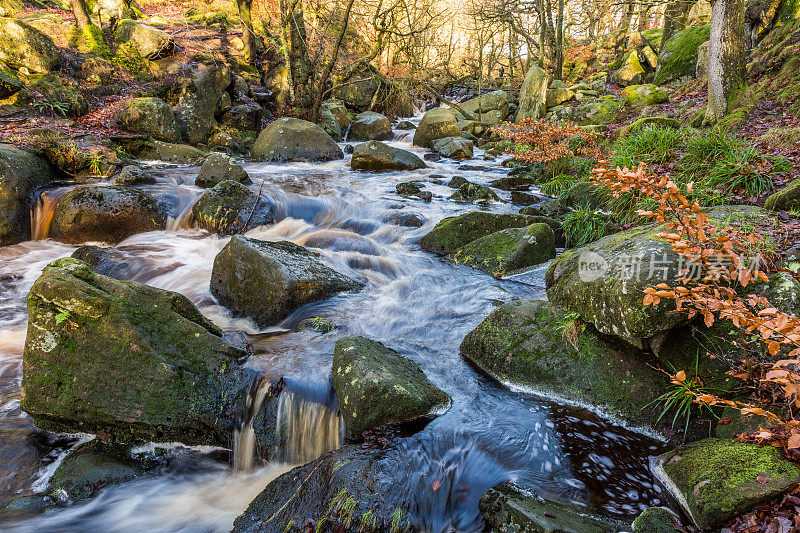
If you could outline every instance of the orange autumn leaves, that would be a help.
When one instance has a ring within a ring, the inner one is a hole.
[[[530,164],[550,162],[565,156],[581,156],[599,159],[601,155],[596,135],[573,123],[558,124],[542,119],[538,120],[528,119],[515,123],[506,122],[501,126],[491,129],[516,145],[513,153],[515,158]]]
[[[692,193],[692,182],[682,187],[667,177],[656,177],[647,173],[643,165],[634,170],[606,168],[603,160],[593,172],[593,179],[617,197],[630,192],[639,197],[653,199],[657,205],[654,209],[637,211],[638,215],[665,225],[665,230],[656,236],[667,241],[685,261],[674,285],[662,283],[645,290],[644,305],[657,305],[664,299],[676,301],[676,312],[685,312],[690,317],[701,315],[706,326],[710,327],[718,320],[727,320],[744,335],[757,338],[769,356],[746,361],[747,372],[732,372],[735,376],[753,381],[759,390],[757,396],[763,398],[771,392],[773,403],[784,404],[786,416],[780,416],[758,405],[725,399],[706,392],[695,392],[689,387],[684,387],[697,404],[729,406],[740,410],[743,414],[766,416],[773,430],[762,429],[753,436],[756,440],[791,449],[800,449],[800,422],[791,415],[793,409],[800,407],[800,319],[772,307],[765,297],[756,295],[742,296],[740,291],[754,281],[767,281],[759,257],[753,257],[747,252],[763,237],[755,232],[746,232],[733,225],[716,225],[701,206],[688,198]],[[671,377],[673,384],[684,385],[687,379],[685,370]]]

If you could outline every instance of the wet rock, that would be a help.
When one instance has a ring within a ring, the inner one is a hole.
[[[368,111],[360,113],[356,116],[350,127],[349,139],[357,141],[384,140],[391,140],[394,136],[391,129],[391,123],[387,117],[379,113]]]
[[[425,163],[417,156],[411,152],[390,146],[378,141],[370,141],[358,145],[354,148],[353,155],[351,162],[351,169],[356,170],[388,171],[395,170],[415,170],[427,167]]]
[[[172,143],[180,142],[181,136],[180,129],[168,104],[160,98],[134,98],[123,101],[121,110],[117,118],[120,128],[131,133],[147,135],[157,140]]]
[[[236,315],[251,317],[262,327],[274,325],[287,316],[295,309],[307,303],[327,298],[340,292],[360,289],[362,284],[339,273],[322,263],[315,254],[290,242],[268,242],[251,239],[237,235],[232,238],[215,259],[211,279],[211,291],[221,304],[232,310]]]
[[[516,123],[526,119],[538,119],[542,117],[546,114],[547,107],[546,102],[549,77],[545,71],[536,66],[532,66],[527,72],[520,90],[519,105],[515,118]]]
[[[135,280],[138,274],[152,274],[158,267],[143,255],[139,255],[111,247],[103,247],[92,245],[85,245],[74,251],[71,257],[87,263],[95,273],[110,277],[119,280]]]
[[[108,486],[122,483],[132,480],[146,471],[142,464],[131,458],[126,447],[109,445],[105,446],[98,442],[95,441],[82,445],[70,452],[57,469],[50,480],[49,487],[50,492],[60,499],[74,501],[94,496],[102,489]]]
[[[526,176],[508,176],[510,177],[501,178],[490,182],[490,186],[499,189],[507,191],[525,191],[529,190],[531,186],[535,184],[535,180],[533,178]]]
[[[426,112],[420,122],[413,139],[413,145],[420,146],[426,148],[430,148],[432,141],[448,137],[459,137],[462,133],[454,115],[450,110],[442,108],[437,108],[430,111]]]
[[[546,301],[525,300],[505,304],[497,309],[463,340],[460,349],[463,356],[474,365],[501,383],[532,389],[544,394],[602,407],[631,423],[650,426],[658,416],[661,407],[655,405],[655,401],[670,385],[660,371],[654,368],[656,361],[623,341],[600,333],[590,325],[576,324],[567,312]],[[563,333],[566,327],[574,328],[570,339]]]
[[[291,161],[327,161],[344,158],[343,153],[334,140],[317,125],[304,120],[293,118],[279,118],[260,133],[251,151],[251,155],[255,158],[268,161],[282,162]]]
[[[133,282],[120,282],[93,272],[87,264],[70,257],[50,263],[33,286],[28,297],[29,326],[23,358],[22,407],[40,427],[56,431],[106,433],[121,443],[148,441],[179,441],[189,444],[227,445],[237,416],[242,410],[255,373],[238,366],[246,354],[223,341],[221,331],[201,314],[191,302],[182,295]]]
[[[253,183],[242,166],[235,162],[231,157],[221,153],[217,152],[208,155],[204,160],[198,175],[195,181],[195,185],[205,188],[213,187],[223,181],[234,181],[246,185]]]
[[[396,212],[394,213],[390,213],[383,217],[383,221],[387,223],[393,224],[398,226],[416,228],[423,226],[425,222],[425,218],[416,213],[410,213]]]
[[[500,231],[475,240],[456,251],[453,257],[453,262],[473,268],[490,275],[503,276],[509,273],[543,263],[554,258],[556,254],[554,231],[546,224],[536,223],[524,228],[513,228]]]
[[[457,189],[462,186],[471,183],[467,179],[462,176],[454,176],[446,185],[449,187]]]
[[[143,57],[149,59],[155,59],[170,54],[175,46],[171,35],[166,32],[145,24],[129,19],[119,21],[114,32],[114,37],[121,43],[125,43],[129,45]]]
[[[685,529],[676,513],[664,507],[650,507],[641,513],[634,521],[632,525],[633,533],[678,533],[686,530]]]
[[[458,216],[445,218],[436,225],[432,231],[421,238],[420,245],[423,250],[440,255],[448,255],[455,252],[460,248],[477,239],[504,229],[526,227],[538,220],[523,215],[507,214],[497,214],[477,211]]]
[[[264,197],[258,197],[252,190],[238,182],[226,179],[205,192],[192,208],[192,213],[195,220],[200,227],[214,233],[222,235],[240,233],[259,226],[270,224],[274,221],[274,206],[271,199]]]
[[[647,84],[643,85],[633,85],[626,87],[623,91],[623,96],[627,104],[635,107],[650,106],[669,102],[669,95],[664,89],[652,84]]]
[[[653,470],[656,476],[687,512],[698,528],[709,529],[721,525],[738,514],[746,512],[759,503],[777,497],[800,479],[800,468],[782,458],[777,448],[723,439],[706,439],[699,442],[683,446],[659,456],[653,462]]]
[[[296,327],[297,331],[309,330],[321,333],[328,333],[336,331],[337,327],[331,320],[323,317],[315,317],[311,318],[305,319],[298,323]]]
[[[424,154],[423,159],[426,161],[433,161],[433,162],[441,160],[441,155],[437,153],[428,153]]]
[[[22,21],[8,17],[1,17],[0,22],[0,62],[15,70],[26,69],[33,74],[45,74],[55,69],[61,63],[61,53],[50,37]]]
[[[117,243],[134,234],[158,230],[163,230],[166,226],[168,207],[149,193],[139,189],[107,185],[87,185],[77,187],[66,194],[59,202],[54,212],[49,236],[56,240],[69,243],[79,243],[94,241]]]
[[[329,100],[322,103],[322,107],[328,110],[335,118],[343,134],[350,127],[352,120],[350,113],[342,102],[337,100]]]
[[[444,157],[455,159],[470,159],[473,155],[473,141],[464,138],[460,136],[454,137],[447,137],[431,141],[430,146],[437,153]]]
[[[776,211],[789,211],[800,208],[800,180],[795,180],[781,190],[768,197],[764,205],[765,209]]]
[[[186,144],[170,143],[159,141],[148,141],[135,140],[122,143],[128,151],[139,159],[146,160],[154,160],[177,163],[186,163],[199,164],[205,156],[207,152]]]
[[[406,131],[411,130],[415,130],[416,126],[411,122],[406,120],[402,121],[401,121],[397,124],[396,129]]]
[[[115,178],[114,183],[121,186],[152,184],[157,183],[157,181],[155,177],[144,169],[136,165],[127,165],[122,168]]]
[[[486,186],[474,183],[467,183],[460,186],[450,197],[451,200],[458,202],[494,201],[498,201],[500,200],[496,193]]]
[[[511,483],[504,483],[494,487],[486,492],[479,501],[479,509],[481,514],[493,533],[513,532],[526,533],[615,533],[620,530],[621,524],[606,518],[591,515],[583,511],[543,499],[525,492]]]
[[[546,197],[539,195],[518,191],[511,191],[511,200],[513,204],[523,206],[532,206],[540,204],[546,201]]]
[[[344,337],[336,343],[332,368],[333,381],[342,414],[348,429],[358,437],[365,431],[379,427],[404,423],[438,414],[449,407],[450,399],[448,395],[430,383],[421,368],[413,361],[400,355],[382,344],[362,337]]]
[[[350,144],[346,144],[343,150],[343,152],[346,154],[353,154],[354,152],[354,145]]]
[[[29,153],[7,144],[0,144],[0,246],[4,246],[18,243],[27,239],[30,227],[30,210],[31,196],[36,189],[53,182],[56,178],[46,161]]]
[[[403,182],[396,185],[396,191],[398,195],[405,197],[419,197],[423,190],[425,186],[419,181],[411,181],[407,182]]]
[[[335,141],[339,142],[343,140],[343,135],[344,133],[336,117],[327,106],[322,106],[320,109],[320,118],[319,122],[325,132],[332,137]]]

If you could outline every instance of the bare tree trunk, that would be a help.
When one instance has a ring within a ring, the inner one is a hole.
[[[745,53],[744,30],[745,0],[713,0],[712,7],[712,16],[710,40],[710,65],[708,87],[708,104],[705,117],[706,124],[714,124],[720,121],[726,115],[728,100],[732,91],[743,84],[745,76]]]
[[[302,0],[281,0],[282,21],[285,27],[284,32],[287,36],[286,42],[287,48],[286,56],[288,60],[287,68],[290,75],[289,81],[293,88],[293,99],[294,115],[304,117],[309,116],[313,105],[314,70],[309,57],[307,46],[307,39]]]
[[[562,80],[563,76],[563,59],[564,37],[564,0],[558,0],[557,29],[556,27],[557,34],[555,75],[555,79]]]
[[[618,55],[626,50],[629,36],[632,19],[635,12],[635,4],[632,0],[625,8],[619,27],[615,44],[615,48]]]
[[[70,0],[71,8],[75,18],[78,31],[85,43],[90,49],[94,49],[98,47],[104,47],[106,43],[101,29],[93,24],[89,16],[84,0]]]
[[[349,0],[344,12],[342,21],[338,37],[333,49],[331,57],[320,78],[317,82],[317,87],[310,116],[312,121],[316,122],[319,117],[319,112],[325,90],[325,86],[331,74],[334,67],[346,32],[350,17],[351,10],[355,0]]]
[[[237,0],[237,6],[242,27],[242,38],[244,46],[243,55],[244,53],[244,59],[247,64],[253,64],[255,60],[255,35],[253,29],[251,10],[253,0]]]

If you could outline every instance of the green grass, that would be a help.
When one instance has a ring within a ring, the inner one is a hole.
[[[616,143],[613,161],[615,165],[622,168],[626,167],[630,169],[636,168],[641,162],[651,165],[662,165],[674,157],[677,149],[683,145],[687,134],[686,130],[648,126],[635,133],[622,138]]]
[[[567,247],[572,248],[576,248],[594,241],[604,236],[609,222],[609,218],[607,214],[593,209],[585,204],[567,213],[564,218],[563,223]]]
[[[552,197],[558,197],[565,193],[574,185],[579,182],[584,180],[584,178],[575,176],[568,174],[560,174],[551,180],[541,185],[540,190],[542,193]]]

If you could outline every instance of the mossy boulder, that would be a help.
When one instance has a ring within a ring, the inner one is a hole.
[[[342,414],[349,430],[358,437],[365,431],[379,427],[404,423],[435,415],[448,408],[451,400],[449,396],[431,383],[417,364],[380,343],[361,337],[345,337],[336,342],[332,368],[333,381]]]
[[[319,123],[325,132],[332,137],[335,141],[340,142],[343,140],[343,135],[344,133],[335,116],[328,107],[321,106]]]
[[[789,185],[768,197],[764,205],[765,209],[773,211],[788,211],[800,209],[800,180],[793,180]]]
[[[254,102],[250,102],[233,105],[218,117],[220,124],[246,132],[256,132],[260,131],[261,121],[263,114],[263,108]]]
[[[47,162],[34,155],[7,144],[0,144],[0,247],[17,243],[27,239],[30,227],[30,207],[33,193],[37,189],[55,181],[56,177]]]
[[[174,42],[171,35],[166,32],[140,22],[130,19],[124,19],[118,23],[114,32],[114,37],[121,43],[126,43],[133,47],[143,58],[154,59],[168,55],[174,50]]]
[[[488,125],[495,125],[508,118],[510,113],[509,96],[505,91],[499,90],[490,92],[458,104],[460,109],[469,114],[477,121]],[[466,118],[457,110],[454,111],[461,117]]]
[[[416,155],[408,151],[393,147],[379,141],[369,141],[355,146],[351,161],[351,169],[356,170],[382,171],[413,170],[425,168],[426,164]]]
[[[532,390],[550,397],[555,396],[604,408],[628,422],[643,425],[653,424],[660,409],[653,402],[668,388],[669,383],[655,366],[655,361],[630,345],[614,337],[603,335],[590,325],[583,325],[574,321],[574,316],[546,301],[526,300],[505,304],[497,309],[463,340],[460,348],[462,355],[471,363],[501,383]],[[572,331],[571,335],[565,335],[565,331]]]
[[[514,176],[510,176],[494,180],[490,184],[491,187],[507,191],[526,191],[537,182],[535,179],[529,176],[523,175],[516,175]]]
[[[117,175],[114,180],[115,185],[123,186],[138,185],[153,184],[157,182],[157,179],[145,169],[137,165],[125,165]]]
[[[340,127],[342,134],[349,128],[352,123],[352,117],[343,102],[336,100],[329,100],[322,103],[322,107],[330,112],[335,118],[339,127]]]
[[[699,529],[709,529],[721,525],[730,519],[749,510],[757,504],[781,495],[793,484],[800,481],[800,468],[782,458],[779,450],[771,446],[762,446],[724,439],[706,439],[698,442],[680,447],[659,456],[653,461],[653,469],[656,476],[690,516]]]
[[[4,100],[21,91],[24,87],[24,83],[12,74],[4,70],[0,70],[0,100]]]
[[[538,221],[535,218],[523,215],[511,214],[498,214],[479,211],[474,211],[462,215],[446,218],[439,222],[429,233],[422,237],[420,244],[423,250],[440,255],[448,255],[454,253],[460,248],[477,239],[505,229],[526,227]]]
[[[230,156],[217,152],[208,155],[204,160],[198,175],[195,181],[195,185],[205,188],[213,187],[224,181],[234,181],[246,185],[253,183],[242,166],[235,162]]]
[[[547,108],[555,107],[571,100],[575,97],[575,93],[567,87],[552,87],[551,88],[547,90],[546,102]]]
[[[150,136],[154,139],[170,143],[178,143],[181,139],[180,129],[169,105],[163,99],[152,97],[136,98],[126,100],[121,103],[121,109],[117,117],[117,122],[121,129],[132,133]]]
[[[391,127],[391,122],[387,117],[379,113],[370,111],[366,111],[356,115],[350,127],[350,132],[347,140],[361,141],[380,140],[391,140],[394,136]]]
[[[699,47],[710,39],[710,25],[697,25],[688,27],[676,33],[667,40],[662,50],[655,76],[654,83],[658,86],[679,84],[692,79],[696,73]]]
[[[686,530],[685,529],[676,513],[665,507],[650,507],[642,512],[634,521],[632,525],[633,533],[679,533]]]
[[[473,155],[473,141],[459,136],[455,136],[437,139],[430,142],[430,148],[437,153],[444,157],[455,159],[470,159]]]
[[[336,143],[320,126],[304,120],[293,118],[280,118],[272,123],[260,133],[251,150],[251,155],[257,159],[276,162],[301,161],[327,161],[341,159],[345,156]]]
[[[199,164],[203,158],[207,155],[207,152],[192,146],[186,144],[172,143],[160,141],[148,141],[150,142],[138,143],[132,147],[135,155],[142,159],[157,160],[176,163]]]
[[[451,200],[464,203],[468,202],[487,201],[499,201],[497,194],[488,187],[484,185],[469,182],[462,185],[450,196]]]
[[[420,147],[429,148],[432,141],[448,137],[461,136],[461,130],[452,111],[444,108],[436,108],[425,113],[416,130],[413,139],[413,144]]]
[[[238,366],[247,354],[222,340],[222,331],[205,318],[189,300],[179,294],[134,282],[122,282],[94,273],[87,264],[72,258],[64,258],[51,263],[34,284],[28,296],[28,332],[24,351],[21,407],[39,426],[56,431],[106,433],[121,443],[148,441],[179,441],[189,444],[227,445],[237,417],[241,413],[255,374]]]
[[[520,89],[520,94],[518,102],[518,108],[515,117],[516,123],[526,119],[537,119],[541,118],[546,114],[547,108],[547,94],[549,78],[548,74],[542,69],[537,66],[531,66],[526,74]]]
[[[45,74],[57,68],[61,61],[61,53],[50,37],[31,26],[17,19],[0,17],[0,61],[12,69],[19,71],[23,69],[29,74]]]
[[[556,253],[554,232],[547,224],[536,223],[524,228],[513,228],[500,231],[475,240],[461,248],[452,256],[455,263],[465,265],[488,274],[502,276],[509,273],[543,263],[555,257]]]
[[[363,285],[339,273],[321,262],[316,254],[288,241],[274,242],[261,241],[235,235],[215,258],[211,278],[211,291],[221,304],[229,308],[235,315],[250,317],[262,327],[274,325],[304,304],[327,298],[341,292],[360,289]]]
[[[193,64],[189,73],[181,79],[178,100],[174,108],[176,120],[180,128],[182,137],[185,141],[194,146],[206,144],[214,131],[219,127],[216,117],[222,113],[229,110],[231,106],[231,98],[228,92],[233,80],[231,71],[225,64],[215,63],[213,64]]]
[[[49,237],[67,243],[81,243],[89,241],[99,241],[111,243],[117,243],[134,234],[165,229],[169,207],[147,192],[139,189],[108,185],[82,185],[68,192],[59,202],[54,212]]]
[[[71,117],[78,117],[84,115],[89,112],[90,107],[88,98],[79,85],[70,79],[54,74],[50,74],[41,78],[34,83],[31,88],[45,96],[47,100],[53,104],[61,104],[64,114]]]
[[[613,72],[612,77],[613,81],[622,86],[625,87],[642,83],[647,72],[642,65],[636,50],[631,50],[625,57],[620,68]]]
[[[220,235],[240,233],[259,226],[269,224],[274,221],[274,205],[270,199],[259,197],[248,187],[236,181],[227,180],[219,183],[204,193],[192,207],[192,214],[199,227]]]
[[[621,524],[607,518],[588,514],[583,510],[546,500],[521,489],[510,482],[495,486],[482,495],[479,501],[479,510],[491,532],[504,533],[547,533],[551,532],[566,533],[615,533],[619,531]]]
[[[634,134],[648,127],[678,129],[681,127],[681,123],[676,119],[664,117],[643,117],[624,127],[620,131],[620,136],[623,137]]]
[[[669,102],[668,93],[663,89],[652,84],[646,84],[644,85],[631,85],[623,89],[623,96],[626,102],[630,105],[636,107],[651,106]]]
[[[409,181],[407,182],[402,182],[397,184],[395,188],[398,195],[405,197],[418,197],[422,193],[424,189],[424,185],[419,181]]]

